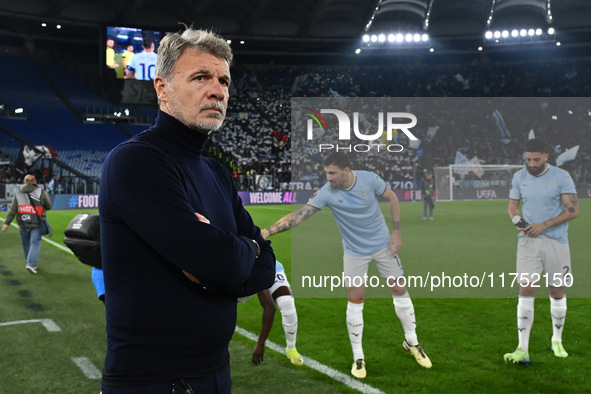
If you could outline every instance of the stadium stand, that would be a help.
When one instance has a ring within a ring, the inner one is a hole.
[[[291,167],[290,98],[296,97],[585,97],[591,86],[590,59],[555,59],[484,64],[401,65],[385,66],[282,66],[242,65],[233,69],[233,83],[227,119],[222,130],[212,138],[212,149],[232,169],[242,174],[274,174],[280,182],[289,180]],[[0,59],[1,96],[11,107],[26,107],[27,120],[1,119],[2,123],[36,145],[50,145],[59,153],[59,158],[72,167],[92,177],[98,177],[104,156],[108,150],[129,136],[145,129],[146,125],[126,124],[121,128],[109,123],[92,124],[82,123],[77,115],[89,107],[107,109],[111,104],[88,90],[54,63],[46,59],[36,61],[24,56],[2,55]],[[451,129],[447,139],[436,140],[429,149],[429,166],[453,164],[456,151],[480,158],[484,164],[515,164],[519,159],[519,144],[505,145],[498,138],[485,135],[474,136],[465,130]],[[539,133],[548,139],[552,146],[570,147],[576,142],[581,144],[578,158],[565,166],[575,171],[578,183],[588,183],[591,178],[589,170],[589,144],[585,129],[573,129],[568,134],[540,126]],[[404,154],[398,155],[385,168],[382,175],[389,179],[412,180],[418,167],[425,166],[414,150],[408,149]],[[151,107],[130,107],[134,112],[152,120],[156,115],[156,109]],[[285,137],[280,149],[272,145],[276,133]],[[323,176],[319,168],[309,168],[319,176]],[[305,174],[291,174],[294,180]]]
[[[16,133],[33,145],[48,145],[54,148],[60,160],[77,170],[92,177],[98,176],[100,168],[96,161],[101,161],[109,150],[128,137],[112,123],[85,124],[81,122],[81,114],[86,107],[101,108],[109,108],[110,104],[90,92],[49,60],[45,59],[37,63],[31,58],[25,56],[9,55],[0,55],[0,84],[2,88],[2,98],[13,108],[26,108],[27,120],[2,119],[2,124]]]

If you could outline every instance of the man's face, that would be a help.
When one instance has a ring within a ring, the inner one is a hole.
[[[525,152],[525,156],[526,166],[527,169],[530,174],[536,176],[542,173],[545,169],[547,160],[549,155],[544,153],[536,152]]]
[[[326,166],[325,165],[324,169],[327,179],[327,180],[332,188],[346,188],[348,180],[349,180],[349,175],[351,171],[349,167],[344,168],[346,169],[341,169],[337,166],[333,164],[330,165]]]
[[[108,47],[111,48],[115,47],[114,46],[114,40],[110,39],[108,41],[107,39],[107,43],[106,41]]]
[[[223,59],[189,47],[182,53],[174,67],[172,81],[169,82],[158,76],[154,82],[157,94],[161,103],[160,108],[184,124],[193,129],[207,134],[220,128],[225,117],[228,101],[230,80],[229,64]]]

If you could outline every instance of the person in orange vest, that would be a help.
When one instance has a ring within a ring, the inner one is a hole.
[[[43,189],[38,186],[35,176],[31,174],[27,174],[24,178],[24,184],[14,197],[9,211],[2,227],[3,232],[7,231],[10,224],[15,217],[20,228],[21,238],[26,261],[26,269],[33,274],[37,274],[37,266],[38,258],[41,247],[41,239],[42,235],[40,229],[41,220],[45,217],[45,211],[50,210],[52,205],[49,195]]]

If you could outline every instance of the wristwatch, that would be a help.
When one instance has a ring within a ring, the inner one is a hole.
[[[253,244],[255,248],[256,252],[256,254],[255,258],[258,258],[261,252],[261,249],[257,241],[253,239],[250,239],[250,240]]]

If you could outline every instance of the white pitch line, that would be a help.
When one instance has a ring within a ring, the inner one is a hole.
[[[39,319],[41,324],[50,332],[57,332],[61,331],[61,328],[51,319]]]
[[[89,358],[85,357],[71,357],[71,359],[80,369],[88,379],[95,380],[100,379],[102,375],[100,371],[92,362]]]
[[[69,248],[58,243],[50,239],[46,236],[43,236],[42,239],[44,241],[61,250],[68,253],[73,255],[73,253]]]
[[[50,239],[46,236],[42,236],[42,240],[61,250],[69,253],[73,255],[73,252],[68,248]],[[18,225],[14,222],[10,225],[18,229],[20,229]],[[1,221],[5,222],[5,218],[0,218]]]
[[[309,367],[321,373],[354,389],[367,394],[384,394],[384,392],[378,389],[361,382],[347,375],[308,357],[302,356],[304,360],[304,365]],[[241,335],[253,341],[258,341],[258,337],[257,335],[237,326],[235,331]],[[285,351],[283,347],[271,341],[267,340],[265,346],[281,354]]]
[[[8,322],[0,323],[0,326],[7,326],[21,324],[41,323],[49,332],[57,332],[61,331],[61,329],[53,320],[49,319],[30,319],[32,320],[28,320],[12,321]]]

